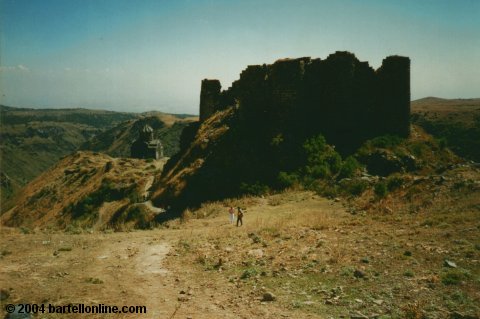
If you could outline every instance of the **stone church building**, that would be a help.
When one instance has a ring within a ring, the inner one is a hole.
[[[131,148],[131,158],[150,159],[158,159],[163,158],[163,147],[160,140],[154,138],[154,132],[153,128],[146,124],[139,132],[139,137],[132,143]]]

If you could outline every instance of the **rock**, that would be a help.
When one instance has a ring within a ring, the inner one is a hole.
[[[378,299],[374,300],[372,302],[377,305],[381,306],[384,302],[384,300]]]
[[[271,302],[269,301],[274,301],[276,300],[276,296],[273,293],[269,292],[265,292],[262,297],[262,299],[261,301],[267,302],[265,301]]]
[[[180,295],[179,295],[177,299],[179,299],[177,300],[181,302],[185,302],[191,299],[187,296],[188,295],[182,294]]]
[[[1,289],[0,292],[0,301],[3,301],[9,298],[10,296],[10,292],[4,289]]]
[[[256,258],[262,258],[264,255],[264,253],[262,249],[251,249],[253,250],[249,250],[248,253],[249,256],[252,256]]]
[[[366,274],[360,270],[355,270],[353,275],[355,276],[353,277],[360,278],[365,278],[366,276]]]
[[[369,317],[361,313],[356,313],[358,314],[354,314],[350,315],[350,318],[353,319],[369,319]]]
[[[58,256],[59,255],[59,251],[55,250],[53,253],[53,256]]]
[[[368,257],[364,257],[363,259],[362,257],[360,261],[363,263],[367,263],[368,265],[369,261]]]
[[[449,260],[445,260],[444,262],[444,266],[450,268],[457,268],[457,267],[456,263],[453,262]]]
[[[251,238],[254,243],[260,243],[262,241],[260,237],[255,233],[250,233],[249,232],[248,237]]]
[[[384,150],[377,150],[365,156],[361,160],[366,164],[368,172],[373,175],[387,176],[393,173],[402,171],[404,165],[403,161],[391,152],[388,152]]]

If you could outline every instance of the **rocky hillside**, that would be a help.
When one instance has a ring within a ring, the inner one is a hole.
[[[164,161],[113,158],[104,154],[88,152],[77,152],[62,159],[51,168],[32,181],[12,200],[6,203],[3,208],[9,208],[1,217],[2,224],[9,226],[19,226],[26,229],[43,228],[67,228],[71,230],[78,228],[98,229],[124,227],[128,225],[132,227],[148,228],[159,210],[148,204],[141,204],[148,196],[148,191],[156,176],[160,174]]]
[[[23,186],[57,161],[63,156],[74,152],[78,147],[89,139],[105,130],[114,126],[121,122],[135,118],[135,114],[95,110],[77,109],[31,109],[0,106],[0,136],[2,183],[2,200],[6,200],[15,194],[16,189]]]
[[[412,122],[421,126],[429,133],[444,143],[451,149],[459,155],[468,159],[480,162],[480,99],[444,99],[432,97],[421,99],[411,102],[412,114]]]

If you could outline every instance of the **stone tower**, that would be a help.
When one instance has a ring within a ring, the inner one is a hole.
[[[220,98],[221,85],[219,80],[214,80],[204,79],[201,84],[200,105],[200,122],[202,122],[216,112],[219,104]]]

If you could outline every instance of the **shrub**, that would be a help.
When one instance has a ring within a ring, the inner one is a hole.
[[[410,277],[410,278],[414,277],[414,272],[411,270],[407,270],[402,274],[406,277]]]
[[[287,188],[299,183],[299,176],[295,173],[280,172],[278,175],[277,180],[279,184],[280,187]]]
[[[374,147],[387,148],[391,148],[398,145],[402,143],[403,139],[397,136],[393,135],[383,135],[385,136],[381,136],[374,138],[367,142],[368,143],[372,146]]]
[[[259,182],[256,182],[252,184],[245,183],[241,183],[240,188],[240,192],[256,196],[260,196],[265,194],[269,192],[269,187],[266,185]]]
[[[344,191],[349,194],[356,196],[360,195],[367,189],[368,185],[369,184],[365,181],[357,179],[354,179],[343,182],[342,185],[344,187]]]
[[[309,139],[304,143],[303,147],[306,157],[305,173],[314,177],[315,178],[324,178],[336,173],[340,170],[342,162],[341,157],[334,149],[333,147],[327,144],[325,138],[321,135]]]
[[[392,191],[401,187],[404,183],[404,178],[399,175],[391,175],[387,180],[387,184],[386,184],[388,191]]]
[[[346,160],[342,163],[339,174],[339,178],[349,178],[354,176],[355,174],[361,167],[360,163],[354,158],[354,157],[350,156],[345,159]]]
[[[305,184],[307,189],[308,189],[317,193],[318,195],[330,198],[333,198],[337,196],[339,192],[339,186],[333,183],[329,183],[325,181],[321,181],[317,180],[318,181],[313,181],[307,185],[308,184]]]
[[[446,272],[441,276],[441,280],[444,285],[457,285],[461,283],[461,281],[468,279],[472,276],[471,275],[467,270],[459,269],[453,269]]]
[[[425,143],[421,142],[414,142],[416,143],[411,143],[408,148],[409,148],[412,153],[417,157],[421,157],[428,149],[427,145]]]
[[[312,166],[306,166],[304,171],[306,175],[307,175],[315,179],[320,178],[325,178],[331,175],[331,171],[326,163],[321,163],[323,164],[319,164]]]
[[[258,272],[255,268],[248,268],[244,270],[244,271],[240,277],[242,279],[247,279],[251,277],[255,276],[259,273]]]
[[[440,138],[436,140],[439,147],[439,148],[443,150],[443,149],[447,148],[448,144],[447,139],[443,137]]]
[[[374,192],[378,197],[382,198],[386,196],[388,192],[386,184],[384,182],[380,182],[376,184],[375,184],[374,188]]]

